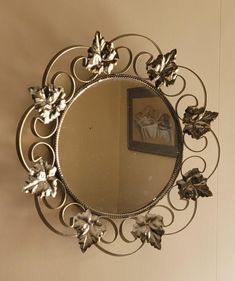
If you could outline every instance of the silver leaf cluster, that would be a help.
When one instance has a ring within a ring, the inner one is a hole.
[[[114,67],[116,65],[119,58],[118,54],[114,47],[113,43],[107,42],[101,34],[101,33],[97,31],[94,38],[92,46],[88,49],[88,57],[85,59],[84,64],[86,68],[87,69],[91,72],[95,74],[110,74]]]
[[[135,238],[139,238],[143,243],[146,242],[151,244],[154,248],[161,249],[161,238],[162,236],[165,232],[163,228],[164,224],[163,221],[163,217],[159,215],[147,213],[145,216],[141,215],[137,216],[135,220],[135,224],[133,225],[133,229],[131,233],[132,233]]]
[[[168,87],[170,85],[174,84],[175,80],[176,80],[178,71],[178,67],[176,63],[175,62],[177,53],[177,49],[173,49],[173,50],[164,55],[162,54],[158,55],[156,59],[146,64],[146,69],[150,80],[155,82],[156,89],[157,88],[159,88],[164,85]]]
[[[29,176],[24,187],[23,188],[23,192],[28,193],[34,194],[40,197],[40,198],[47,197],[55,197],[57,193],[57,179],[55,176],[57,169],[57,168],[50,165],[46,162],[41,159],[34,165],[34,167],[29,170]]]
[[[86,211],[82,213],[78,213],[77,215],[72,218],[71,226],[76,230],[77,234],[78,241],[82,252],[84,252],[93,244],[100,242],[100,240],[104,234],[106,230],[104,225],[99,221],[99,217],[95,215],[94,216],[88,208]]]
[[[208,197],[212,196],[212,193],[209,188],[207,184],[207,180],[202,174],[199,170],[198,168],[193,168],[193,169],[184,174],[182,179],[177,181],[176,184],[178,185],[179,193],[181,199],[190,199],[194,200],[194,201],[198,199],[198,197]]]
[[[42,119],[44,124],[48,124],[52,121],[59,117],[61,112],[65,109],[66,105],[65,97],[66,95],[63,88],[61,87],[55,87],[54,85],[50,85],[48,86],[43,87],[45,88],[37,87],[30,87],[29,90],[30,94],[31,94],[35,104],[35,108],[39,113]]]

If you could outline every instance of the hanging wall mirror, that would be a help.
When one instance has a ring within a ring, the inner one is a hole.
[[[173,50],[163,54],[157,44],[147,37],[136,34],[126,34],[107,41],[100,33],[96,32],[91,46],[74,46],[66,48],[54,56],[47,66],[42,79],[42,85],[28,88],[34,104],[25,112],[19,125],[17,136],[17,147],[20,159],[29,174],[23,189],[25,193],[34,195],[35,204],[40,217],[49,229],[60,235],[76,238],[83,253],[93,245],[108,254],[119,256],[125,256],[134,253],[147,243],[160,250],[163,236],[180,232],[190,224],[196,212],[198,198],[213,196],[209,186],[209,180],[218,166],[220,152],[218,140],[211,127],[211,122],[217,117],[218,113],[207,110],[207,91],[201,79],[192,69],[177,64],[176,60],[177,50]],[[217,151],[214,157],[207,166],[207,149],[212,146]],[[183,225],[177,224],[177,216],[187,212],[191,213],[184,221]],[[125,243],[126,247],[124,252],[115,251],[115,243]]]

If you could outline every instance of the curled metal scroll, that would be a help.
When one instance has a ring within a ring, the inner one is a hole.
[[[42,87],[59,84],[59,79],[64,76],[70,82],[70,92],[66,93],[65,101],[68,105],[76,96],[79,90],[104,73],[95,73],[94,69],[109,71],[112,70],[113,76],[124,73],[146,81],[152,81],[146,70],[146,76],[142,77],[138,72],[139,58],[145,58],[146,67],[151,64],[155,66],[155,82],[158,76],[163,80],[168,78],[166,85],[174,88],[174,81],[182,82],[180,89],[169,95],[161,86],[158,91],[169,99],[174,100],[176,114],[183,124],[190,125],[191,130],[199,130],[199,136],[196,141],[203,143],[200,149],[194,147],[189,140],[192,135],[187,135],[186,129],[182,136],[184,148],[191,154],[181,160],[179,178],[171,187],[164,196],[167,202],[155,201],[139,218],[133,214],[125,217],[119,222],[114,217],[106,215],[96,216],[82,204],[75,201],[69,194],[65,184],[58,174],[57,183],[57,193],[55,198],[40,198],[34,195],[36,209],[43,222],[50,230],[59,235],[71,237],[76,237],[83,252],[94,244],[100,250],[107,254],[120,257],[130,255],[141,249],[146,242],[158,247],[151,238],[161,241],[161,236],[166,236],[181,232],[191,223],[196,214],[198,196],[205,197],[212,195],[208,188],[207,182],[217,169],[220,157],[220,148],[218,138],[210,126],[212,119],[207,122],[204,117],[207,105],[207,90],[202,80],[197,73],[185,66],[177,66],[175,62],[169,61],[171,52],[164,55],[158,45],[148,37],[137,34],[125,34],[106,41],[98,31],[91,47],[76,45],[64,49],[59,52],[51,59],[46,68],[42,80]],[[41,157],[35,157],[35,150],[40,146],[47,147],[52,157],[52,166],[57,165],[54,141],[60,122],[61,115],[55,119],[47,134],[40,133],[37,126],[47,126],[38,114],[33,104],[24,114],[18,127],[17,138],[17,150],[23,166],[30,172],[32,167]],[[138,49],[137,54],[129,47],[119,41],[136,38],[147,41],[155,50],[154,54],[147,50]],[[202,101],[197,94],[186,92],[188,80],[180,71],[182,70],[189,73],[199,81],[203,94]],[[217,149],[217,156],[213,167],[207,167],[206,150],[211,142],[213,138]],[[119,243],[118,239],[125,244],[134,244],[135,248],[125,253],[117,253],[109,249],[113,243]],[[177,229],[167,231],[173,227],[179,213],[184,212],[189,209],[191,214],[187,222]],[[26,153],[23,147],[23,133],[30,130],[37,139],[30,147]],[[180,114],[180,108],[186,99],[191,99],[190,108],[195,114],[188,118],[187,108],[184,115]],[[124,63],[123,69],[116,71],[116,65],[122,58],[120,50],[126,50],[128,59]],[[185,167],[192,159],[201,161],[203,168],[191,167],[189,171],[185,171]],[[55,226],[48,218],[50,212],[56,213],[60,224]],[[168,222],[161,221],[161,210],[168,212],[170,218]],[[69,55],[66,61],[70,69],[58,68],[59,63]],[[86,79],[80,77],[79,68],[85,69],[89,74]],[[136,229],[126,234],[126,226],[128,221]],[[173,80],[169,80],[171,68],[175,71]],[[107,231],[113,235],[111,239],[107,239],[105,235]],[[137,233],[142,226],[146,228],[146,232]],[[88,58],[79,52],[88,50]],[[172,194],[177,192],[181,195],[174,199]],[[75,208],[77,214],[67,214]],[[177,202],[181,203],[181,207],[177,207]],[[88,72],[93,66],[93,73]],[[94,63],[100,63],[100,68]],[[183,184],[184,194],[181,189]],[[177,50],[173,50],[174,56]],[[70,54],[74,54],[72,60]]]

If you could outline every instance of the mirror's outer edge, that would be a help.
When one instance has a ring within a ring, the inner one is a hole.
[[[56,158],[56,163],[60,179],[64,184],[68,192],[75,201],[82,205],[87,209],[90,209],[94,214],[103,216],[107,216],[111,218],[126,218],[132,216],[134,216],[149,210],[157,204],[167,193],[173,186],[178,175],[180,171],[183,157],[183,135],[182,130],[179,119],[174,108],[167,98],[158,90],[151,84],[147,81],[136,76],[127,75],[119,74],[112,74],[110,75],[103,75],[82,86],[81,88],[77,89],[76,93],[74,97],[70,102],[63,113],[60,119],[59,124],[54,141],[55,152]],[[83,202],[75,195],[66,183],[63,177],[63,174],[60,165],[59,160],[58,145],[61,127],[66,114],[73,103],[80,95],[84,93],[86,89],[97,83],[107,80],[118,79],[127,79],[129,78],[138,81],[144,84],[149,88],[155,92],[160,96],[167,106],[175,122],[176,130],[176,140],[178,143],[177,147],[178,149],[178,153],[175,164],[174,169],[169,180],[165,186],[162,190],[150,203],[139,209],[135,211],[126,213],[118,213],[120,214],[102,212],[94,209]]]

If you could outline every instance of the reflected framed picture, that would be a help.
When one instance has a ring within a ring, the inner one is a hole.
[[[170,105],[168,101],[159,94],[147,88],[137,87],[139,88],[128,88],[128,94],[128,149],[146,153],[156,154],[165,156],[176,157],[178,152],[176,140],[176,133],[175,122],[172,113],[173,107],[170,111]]]

